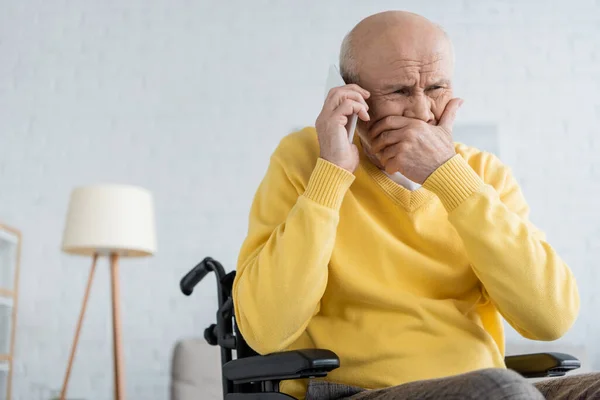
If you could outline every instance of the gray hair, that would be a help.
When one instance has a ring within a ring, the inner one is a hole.
[[[358,83],[359,79],[358,72],[358,63],[355,54],[355,50],[353,44],[353,31],[349,31],[345,36],[342,42],[339,57],[339,64],[341,76],[347,84],[354,83]]]

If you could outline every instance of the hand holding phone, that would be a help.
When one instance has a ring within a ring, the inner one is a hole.
[[[330,66],[326,84],[325,99],[326,99],[331,89],[338,87],[346,86],[346,82],[343,79],[339,71],[335,65]],[[357,122],[358,118],[358,114],[354,112],[349,118],[348,124],[346,125],[346,129],[348,133],[349,142],[352,143]]]
[[[332,66],[328,77],[325,101],[321,112],[316,122],[316,126],[320,147],[320,156],[326,160],[353,173],[359,162],[358,150],[352,141],[358,117],[365,121],[369,121],[368,108],[366,100],[371,94],[356,84],[345,84],[336,67]]]

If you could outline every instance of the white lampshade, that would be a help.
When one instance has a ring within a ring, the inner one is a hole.
[[[145,189],[133,186],[116,184],[101,184],[75,188],[71,195],[64,233],[62,247],[63,251],[73,254],[86,255],[117,253],[122,256],[133,257],[151,256],[156,250],[156,239],[154,209],[152,194]]]

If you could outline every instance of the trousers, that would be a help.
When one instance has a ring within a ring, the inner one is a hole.
[[[306,400],[401,400],[415,399],[430,400],[437,399],[464,400],[487,399],[491,400],[544,399],[559,400],[600,399],[600,373],[591,373],[546,379],[533,383],[515,372],[507,369],[490,368],[447,377],[411,382],[383,389],[369,390],[347,385],[318,380],[310,381],[307,389]]]

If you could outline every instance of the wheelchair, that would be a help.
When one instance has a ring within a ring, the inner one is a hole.
[[[326,349],[306,349],[259,355],[246,343],[235,322],[232,289],[236,270],[226,274],[222,265],[210,257],[206,257],[185,275],[180,282],[180,289],[185,296],[191,295],[195,286],[211,272],[215,273],[217,286],[218,308],[216,315],[216,324],[211,324],[204,332],[204,338],[210,345],[220,346],[222,375],[223,399],[228,400],[289,400],[294,398],[279,391],[279,383],[284,380],[326,377],[328,372],[340,367],[340,360],[334,352]],[[551,352],[509,356],[505,357],[506,367],[527,378],[553,377],[562,376],[568,372],[580,368],[581,364],[578,359],[568,354]]]

